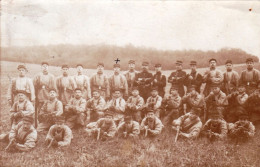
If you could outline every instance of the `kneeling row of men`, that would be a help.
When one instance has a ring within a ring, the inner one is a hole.
[[[248,139],[254,136],[255,128],[252,122],[248,121],[248,115],[240,115],[238,122],[228,124],[225,120],[216,115],[211,118],[203,125],[199,117],[200,109],[198,108],[192,108],[190,112],[172,121],[172,129],[177,131],[175,141],[176,142],[178,137],[181,137],[189,139],[195,139],[200,135],[208,137],[211,141],[217,139],[225,139],[228,135],[233,138]],[[131,116],[125,116],[123,121],[117,125],[113,118],[114,114],[110,111],[106,111],[104,117],[97,120],[97,122],[92,122],[87,125],[85,130],[87,135],[103,141],[111,139],[117,135],[118,137],[123,138],[138,139],[140,134],[145,137],[159,137],[164,127],[160,119],[155,114],[154,110],[148,110],[139,127],[139,123],[133,120]],[[9,143],[5,150],[9,151],[13,150],[28,151],[32,149],[36,146],[37,136],[38,133],[33,125],[34,120],[32,116],[24,116],[20,122],[16,125],[13,125],[11,131],[7,134],[0,135],[0,141],[9,141]],[[56,116],[54,125],[51,126],[46,137],[46,144],[50,147],[66,146],[70,145],[73,135],[71,129],[66,125],[64,116]]]

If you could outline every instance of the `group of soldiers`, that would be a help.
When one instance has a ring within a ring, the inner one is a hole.
[[[247,68],[240,75],[235,71],[231,60],[226,60],[226,71],[223,72],[217,68],[217,59],[209,59],[209,67],[203,75],[197,71],[197,61],[191,61],[189,74],[182,70],[182,61],[176,61],[176,71],[172,72],[168,78],[168,83],[172,84],[167,94],[165,90],[167,82],[166,76],[162,74],[162,64],[155,64],[155,74],[149,73],[149,62],[142,62],[142,72],[135,71],[135,60],[129,60],[129,70],[123,74],[120,69],[120,64],[113,64],[114,73],[109,78],[104,72],[104,63],[97,63],[97,73],[90,78],[82,73],[84,69],[82,63],[76,66],[77,72],[76,76],[69,76],[69,65],[62,65],[62,76],[56,77],[48,71],[49,64],[45,61],[41,65],[42,72],[38,74],[32,79],[26,76],[27,70],[25,65],[18,65],[19,76],[13,79],[8,90],[8,101],[11,107],[10,111],[11,131],[7,134],[0,135],[0,140],[10,141],[5,150],[13,150],[28,151],[36,146],[37,134],[47,131],[46,141],[47,147],[69,146],[73,137],[72,130],[76,128],[84,128],[87,135],[103,141],[116,137],[136,139],[140,136],[147,137],[159,137],[163,129],[173,129],[176,133],[175,142],[179,138],[196,139],[199,135],[207,137],[210,141],[218,139],[225,139],[228,135],[233,138],[247,139],[254,136],[256,126],[260,120],[260,72],[254,68],[254,60],[249,57],[246,61]]]

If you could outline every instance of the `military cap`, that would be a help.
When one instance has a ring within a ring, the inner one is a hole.
[[[104,114],[104,116],[112,116],[113,118],[113,113],[111,111],[107,110],[106,110]]]
[[[29,116],[27,115],[22,118],[23,122],[27,122],[33,124],[34,120],[32,116]]]
[[[104,68],[104,63],[100,62],[98,62],[97,66],[103,66]]]
[[[148,66],[149,64],[149,62],[145,61],[143,63],[142,61],[142,66]]]
[[[45,64],[49,66],[48,62],[42,62],[41,65],[44,65]]]
[[[233,64],[232,61],[233,60],[227,60],[225,64]]]
[[[55,118],[55,122],[65,122],[65,117],[63,116],[56,116]]]
[[[213,61],[217,62],[218,61],[214,58],[210,58],[212,59],[209,59],[209,62]]]
[[[248,62],[253,62],[255,61],[251,58],[247,58],[246,60],[246,64]]]
[[[114,64],[113,66],[114,68],[119,67],[120,69],[120,64]]]
[[[190,61],[190,65],[197,65],[197,62],[195,61]]]
[[[81,66],[83,69],[83,65],[81,64],[77,64],[76,67]]]
[[[183,62],[179,60],[177,60],[175,64],[182,65]]]
[[[24,90],[17,90],[16,92],[17,94],[21,93],[25,95],[27,95],[27,92]]]
[[[22,64],[18,65],[17,69],[19,70],[21,68],[25,69],[26,70],[27,70],[26,66]]]
[[[154,90],[158,91],[158,87],[155,86],[151,88],[151,91],[155,91]]]
[[[192,107],[190,112],[196,115],[199,115],[201,111],[201,109],[197,107]]]
[[[148,109],[147,108],[146,113],[152,113],[150,112],[154,113],[154,110],[152,109]]]
[[[134,87],[133,86],[132,91],[134,90],[138,90],[139,91],[138,87]]]
[[[155,66],[156,67],[160,67],[163,66],[159,63],[156,63]]]
[[[70,67],[66,64],[64,64],[60,67],[63,69],[64,68],[68,68]]]
[[[135,61],[133,60],[129,60],[128,64],[135,64]]]
[[[49,92],[53,91],[57,92],[58,91],[54,88],[50,88],[52,89],[49,89]]]
[[[75,91],[76,92],[78,90],[82,91],[82,89],[80,88],[75,88],[74,92]]]
[[[125,116],[124,121],[127,122],[131,121],[132,120],[132,116]]]

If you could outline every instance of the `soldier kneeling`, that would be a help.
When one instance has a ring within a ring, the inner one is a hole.
[[[66,125],[64,123],[65,121],[63,116],[58,116],[57,118],[56,116],[55,124],[51,126],[47,135],[45,141],[48,146],[48,148],[52,146],[55,147],[62,146],[66,146],[70,145],[71,141],[73,137],[71,129]]]
[[[244,114],[243,114],[239,116],[239,121],[235,122],[234,124],[232,123],[229,124],[229,133],[230,137],[234,140],[240,141],[244,141],[248,140],[248,139],[253,137],[255,133],[255,127],[252,122],[248,121],[248,115]]]
[[[200,119],[199,115],[201,111],[201,109],[199,108],[192,108],[190,112],[184,115],[173,121],[173,124],[172,128],[177,131],[177,135],[181,136],[182,137],[190,139],[194,139],[198,137],[202,127],[202,123]]]
[[[111,111],[106,111],[105,114],[105,118],[100,118],[97,122],[93,122],[88,124],[85,130],[87,132],[88,136],[91,136],[96,137],[97,140],[101,140],[104,141],[110,139],[114,137],[117,129],[116,130],[116,125],[113,119],[113,113],[109,112]]]
[[[9,141],[9,143],[7,147],[6,146],[5,151],[28,151],[32,149],[36,146],[37,136],[37,132],[33,125],[34,120],[32,116],[24,116],[21,122],[14,126],[13,125],[11,131],[7,134],[0,135],[0,140],[3,141]]]
[[[142,120],[140,128],[142,134],[144,134],[144,137],[154,137],[159,136],[157,135],[161,134],[161,132],[164,126],[163,125],[161,121],[157,116],[156,118],[154,111],[152,110],[148,110],[147,113],[146,117]]]
[[[118,129],[117,133],[118,131],[118,137],[123,138],[137,139],[140,132],[139,125],[139,123],[135,121],[133,121],[131,116],[126,116],[123,123],[119,125]]]
[[[220,116],[218,115],[212,115],[212,118],[208,120],[205,124],[202,129],[202,135],[206,136],[210,141],[219,140],[219,139],[222,140],[226,138],[228,130],[227,128],[227,124],[225,120],[220,118]]]

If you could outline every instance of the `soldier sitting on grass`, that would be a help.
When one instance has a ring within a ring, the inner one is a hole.
[[[152,110],[148,110],[146,116],[142,121],[140,126],[141,134],[143,134],[145,138],[146,137],[155,137],[159,135],[160,134],[161,134],[163,127],[164,127],[161,121],[157,116],[156,118],[154,111]]]
[[[11,116],[11,125],[16,125],[22,120],[23,116],[33,116],[34,112],[34,108],[32,104],[26,97],[26,91],[20,90],[17,92],[18,101],[15,102],[10,110]]]
[[[51,126],[47,135],[45,141],[48,146],[48,148],[52,146],[55,147],[62,146],[66,146],[70,145],[71,141],[73,137],[71,129],[66,125],[64,124],[65,120],[64,116],[58,116],[57,118],[56,116],[55,124]]]
[[[24,152],[25,151],[29,151],[35,147],[36,146],[37,136],[37,132],[33,125],[34,120],[32,116],[25,116],[21,119],[23,120],[17,124],[18,125],[13,126],[9,134],[4,134],[0,135],[0,141],[9,141],[9,143],[7,147],[6,146],[5,151],[20,151]]]
[[[89,123],[86,128],[85,131],[87,132],[88,136],[90,136],[94,137],[98,140],[104,141],[107,140],[111,139],[114,137],[117,130],[116,125],[113,119],[113,113],[109,112],[111,111],[106,111],[105,113],[105,117],[100,119],[96,122]]]
[[[161,109],[160,109],[162,102],[162,97],[158,95],[158,87],[153,87],[151,92],[151,96],[147,99],[147,101],[145,105],[145,109],[148,110],[153,110],[155,114],[159,119],[160,117],[160,113]]]
[[[229,129],[229,135],[233,140],[240,141],[244,141],[248,140],[248,139],[253,137],[255,133],[255,127],[252,122],[248,121],[248,115],[244,114],[241,114],[239,117],[239,121],[238,121],[234,123],[229,123],[228,127]]]
[[[222,140],[226,138],[228,130],[226,121],[225,120],[220,118],[219,115],[212,115],[212,118],[208,120],[205,124],[202,129],[202,135],[206,136],[210,141],[218,140]]]
[[[123,123],[119,125],[117,133],[118,133],[118,137],[123,138],[137,139],[140,132],[139,125],[139,123],[135,121],[133,121],[131,116],[126,116]]]
[[[76,88],[74,92],[74,98],[71,98],[68,104],[68,105],[65,106],[65,110],[64,113],[66,117],[66,123],[71,129],[75,127],[81,127],[85,125],[86,113],[85,115],[86,107],[86,101],[82,96],[82,91],[80,88]]]
[[[192,108],[190,112],[184,115],[173,121],[173,125],[172,128],[178,132],[180,137],[191,139],[195,139],[198,137],[202,127],[202,123],[199,117],[200,109],[201,108]]]
[[[50,127],[55,123],[54,120],[56,116],[59,116],[63,114],[63,109],[62,102],[57,99],[57,93],[55,89],[50,89],[49,92],[49,100],[48,100],[45,102],[40,110],[39,116],[38,119],[40,123],[37,130],[38,130],[38,132],[49,130]]]

